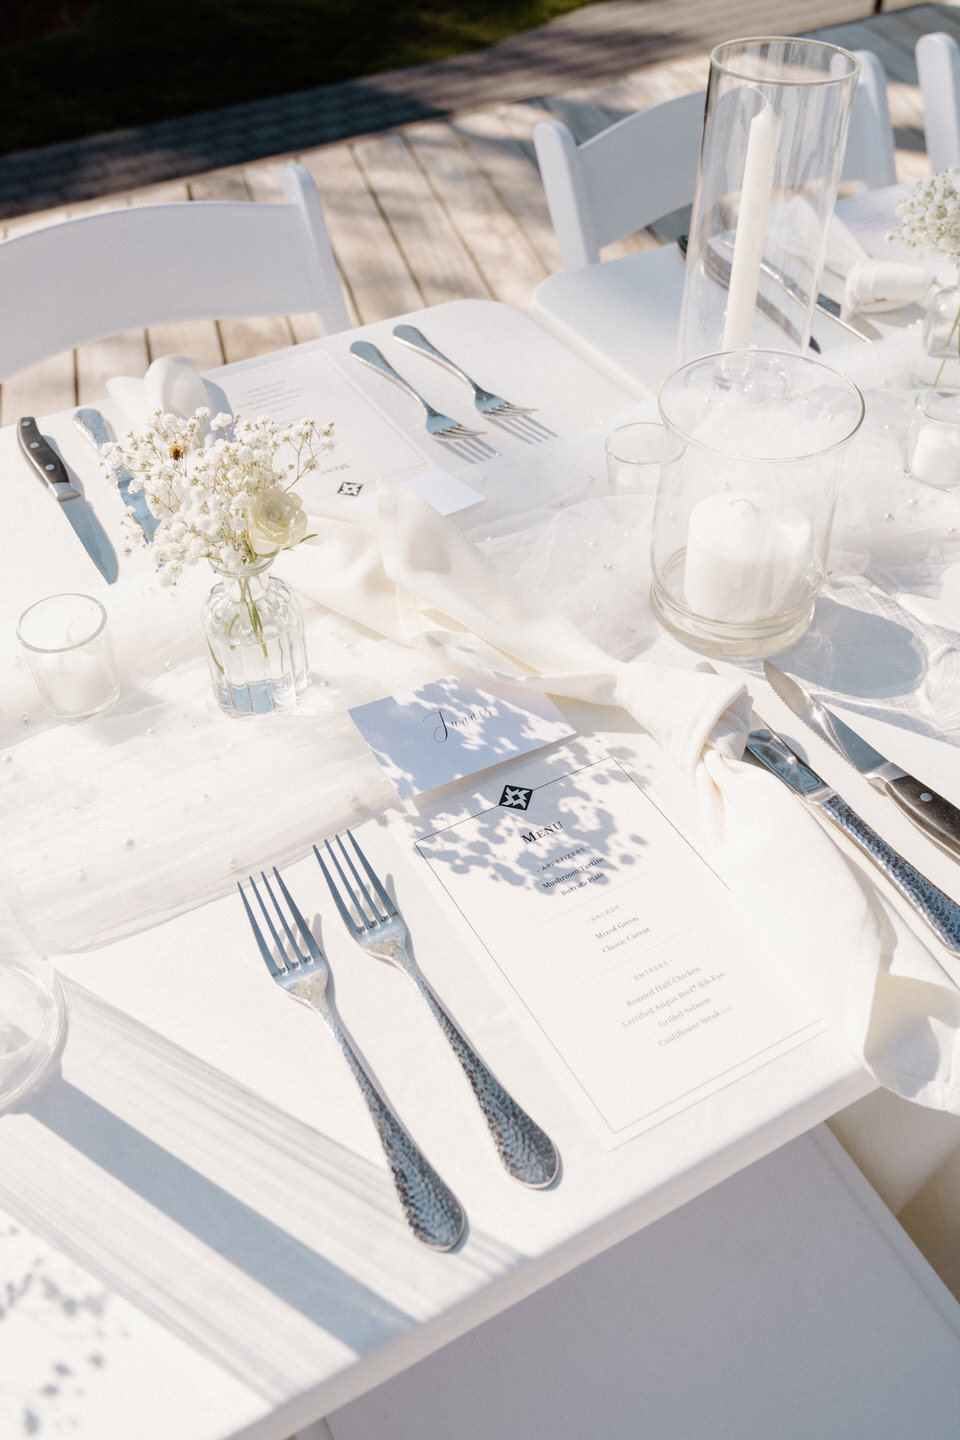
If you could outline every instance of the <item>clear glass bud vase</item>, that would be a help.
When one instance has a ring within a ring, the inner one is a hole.
[[[310,683],[302,614],[299,603],[285,582],[267,573],[274,557],[234,569],[214,566],[221,579],[214,585],[203,607],[203,621],[211,679],[218,704],[228,714],[241,716],[294,708]]]
[[[914,383],[924,386],[960,387],[960,287],[952,287],[937,292],[930,301],[925,318],[921,343],[914,369]]]

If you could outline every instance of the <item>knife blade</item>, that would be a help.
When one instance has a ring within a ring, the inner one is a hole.
[[[65,463],[49,442],[42,436],[34,417],[22,417],[17,424],[17,434],[21,450],[45,484],[52,490],[69,522],[89,555],[105,580],[112,585],[118,579],[118,563],[116,554],[99,520],[79,489],[72,482]]]
[[[108,466],[124,502],[132,511],[148,542],[152,540],[160,522],[150,509],[142,490],[130,491],[132,476],[128,470],[103,454],[104,450],[111,442],[104,420],[99,411],[91,408],[82,408],[75,413],[73,418],[75,427],[94,448]]]
[[[890,797],[919,829],[954,855],[960,857],[960,808],[884,757],[817,698],[809,694],[801,685],[770,662],[764,662],[764,671],[771,686],[790,709],[875,787]]]
[[[746,743],[747,750],[756,760],[851,840],[883,875],[953,955],[960,955],[960,906],[923,875],[890,846],[848,805],[846,801],[800,758],[778,734],[761,722],[761,728],[751,731]]]

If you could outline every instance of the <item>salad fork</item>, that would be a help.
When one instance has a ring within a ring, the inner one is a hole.
[[[521,407],[480,387],[460,366],[439,351],[416,327],[404,323],[394,327],[393,334],[402,343],[426,355],[448,369],[473,388],[476,409],[483,415],[497,418],[522,417],[530,415],[533,407]]]
[[[339,888],[316,844],[313,848],[346,929],[363,950],[397,967],[413,982],[445,1034],[465,1072],[484,1115],[505,1168],[517,1180],[532,1188],[545,1188],[553,1182],[559,1171],[559,1156],[551,1140],[502,1087],[456,1027],[406,950],[407,931],[401,916],[350,831],[345,832],[383,911],[378,908],[340,835],[336,837],[339,855],[327,839],[325,847],[341,881]],[[340,856],[353,877],[354,884],[347,878]]]
[[[329,991],[330,973],[327,961],[275,866],[272,872],[308,953],[303,952],[264,872],[260,879],[285,933],[287,944],[282,941],[255,879],[248,879],[275,948],[272,952],[242,886],[237,885],[261,954],[273,979],[294,999],[316,1011],[326,1021],[358,1084],[376,1127],[406,1217],[417,1238],[433,1249],[446,1252],[457,1244],[465,1228],[465,1215],[455,1196],[420,1151],[382,1097],[357,1056],[339,1020]]]
[[[426,415],[426,427],[429,434],[435,438],[447,440],[461,440],[473,438],[483,432],[469,429],[450,417],[442,414],[429,404],[421,394],[391,366],[376,346],[366,340],[351,343],[350,352],[353,356],[393,381],[418,401]]]

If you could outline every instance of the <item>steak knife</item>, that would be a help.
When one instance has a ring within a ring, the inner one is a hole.
[[[771,686],[790,709],[872,784],[892,799],[918,828],[956,856],[960,857],[960,809],[949,801],[885,758],[820,701],[806,692],[797,682],[769,662],[764,662],[764,671]]]
[[[118,578],[118,563],[116,554],[98,518],[80,491],[75,486],[61,457],[41,434],[34,417],[23,417],[18,421],[17,434],[21,450],[45,484],[49,486],[82,544],[105,580],[112,585]]]
[[[91,408],[82,408],[73,415],[74,425],[95,449],[110,469],[124,503],[130,508],[147,540],[151,542],[160,522],[150,509],[142,491],[131,491],[129,487],[132,477],[128,470],[116,464],[104,455],[104,448],[111,443],[104,420],[99,411]]]
[[[819,775],[803,762],[777,733],[764,726],[749,733],[746,748],[753,757],[850,839],[885,877],[953,955],[960,955],[960,906],[892,849]]]

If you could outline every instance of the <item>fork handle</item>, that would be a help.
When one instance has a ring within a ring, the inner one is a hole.
[[[456,1245],[465,1229],[466,1216],[458,1200],[413,1141],[386,1103],[363,1066],[330,1006],[315,1006],[326,1022],[350,1067],[368,1107],[389,1165],[395,1187],[408,1221],[418,1239],[433,1249],[446,1252]]]
[[[394,326],[393,335],[402,343],[425,354],[461,378],[477,392],[480,388],[464,370],[432,345],[418,328],[405,324]]]
[[[392,367],[377,347],[367,341],[356,341],[351,344],[350,352],[354,357],[390,379],[417,400],[429,417],[438,417],[440,412],[434,409],[414,387]]]
[[[504,1167],[515,1179],[532,1188],[545,1188],[553,1182],[559,1171],[559,1155],[551,1140],[496,1079],[459,1030],[409,956],[400,946],[400,956],[405,972],[414,982],[446,1036],[469,1081],[486,1120]]]

